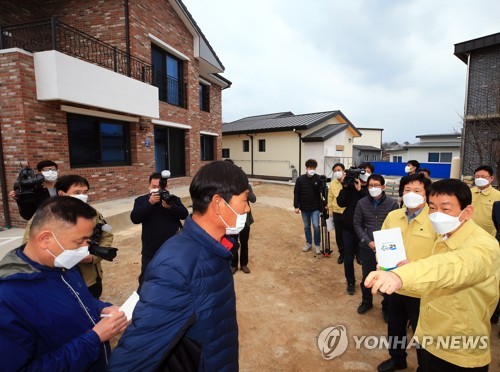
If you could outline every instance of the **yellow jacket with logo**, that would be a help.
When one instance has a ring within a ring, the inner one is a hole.
[[[469,368],[487,365],[491,362],[490,347],[489,341],[491,330],[490,318],[497,305],[499,297],[500,263],[500,251],[498,241],[471,220],[466,222],[455,232],[445,240],[440,234],[434,246],[433,253],[430,257],[416,261],[393,270],[402,280],[404,289],[420,294],[421,300],[419,321],[415,334],[420,343],[424,336],[434,337],[435,343],[425,345],[426,350],[438,357],[456,365]],[[465,348],[461,346],[454,348],[436,347],[437,336],[481,336],[487,340],[483,348]]]
[[[330,184],[328,195],[328,207],[329,213],[337,213],[342,214],[345,208],[339,207],[337,203],[337,198],[343,186],[342,186],[341,182],[337,179],[332,179],[331,183]]]
[[[481,192],[478,187],[471,188],[472,196],[472,204],[474,208],[473,220],[481,227],[493,236],[497,235],[496,234],[496,230],[492,219],[492,215],[493,203],[500,200],[500,191],[496,190],[491,185],[485,189]]]
[[[409,223],[406,213],[406,208],[401,208],[390,212],[387,216],[382,226],[382,230],[399,227],[401,228],[407,259],[411,261],[415,261],[419,259],[425,258],[431,255],[437,235],[430,222],[429,217],[429,208],[427,204],[425,204],[421,212]]]

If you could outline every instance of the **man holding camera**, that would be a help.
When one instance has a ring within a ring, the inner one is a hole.
[[[147,267],[156,252],[164,242],[176,234],[182,226],[181,220],[187,219],[188,211],[178,196],[169,194],[168,201],[162,199],[161,194],[166,194],[159,192],[166,189],[160,190],[160,182],[163,176],[159,173],[153,173],[149,178],[149,193],[139,197],[135,200],[133,209],[130,215],[131,221],[135,224],[142,224],[142,232],[141,236],[142,244],[142,249],[141,272],[139,278],[139,288],[141,287]]]
[[[21,175],[14,186],[15,190],[9,192],[9,196],[16,200],[21,217],[26,220],[30,220],[40,205],[48,198],[56,195],[56,191],[54,186],[58,176],[58,167],[56,163],[50,160],[42,160],[37,165],[37,169],[40,175],[34,175],[34,171],[28,166],[25,167],[21,173],[24,173],[24,177],[31,177],[28,179],[21,180]],[[29,182],[29,186],[25,184]]]

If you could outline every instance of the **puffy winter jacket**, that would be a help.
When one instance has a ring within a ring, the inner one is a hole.
[[[106,360],[110,353],[109,343],[102,344],[98,336],[92,329],[99,320],[100,310],[111,305],[93,298],[76,268],[68,270],[43,266],[29,259],[23,252],[24,245],[17,249],[9,252],[0,262],[0,352],[2,356],[0,369],[8,371],[26,370],[41,371],[104,371],[107,365]]]
[[[230,250],[214,239],[188,216],[181,232],[164,243],[148,266],[140,293],[140,299],[133,313],[133,321],[120,340],[112,355],[110,369],[116,371],[132,371],[171,370],[188,371],[192,370],[207,371],[238,371],[238,328],[237,324],[234,285],[230,265],[232,256]]]
[[[320,176],[316,174],[311,177],[305,174],[299,177],[296,181],[294,189],[294,208],[298,208],[302,211],[312,211],[320,209]]]
[[[360,241],[360,246],[363,247],[368,248],[368,244],[373,240],[373,232],[380,230],[389,212],[398,209],[398,203],[393,199],[386,196],[385,191],[381,198],[376,201],[370,196],[366,196],[359,200],[355,209],[353,223],[354,229]]]

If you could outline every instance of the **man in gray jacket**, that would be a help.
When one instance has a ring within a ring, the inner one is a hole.
[[[373,296],[370,290],[364,286],[364,280],[371,271],[375,271],[377,263],[375,253],[375,245],[373,235],[374,231],[380,230],[385,219],[390,212],[398,208],[397,201],[385,195],[385,180],[381,175],[373,174],[368,179],[368,187],[369,195],[359,200],[354,213],[353,223],[354,229],[360,241],[360,253],[362,264],[362,271],[363,279],[360,285],[362,293],[362,301],[357,310],[358,314],[364,314],[373,307]],[[382,304],[382,309],[385,321],[387,322],[387,302],[384,297]]]

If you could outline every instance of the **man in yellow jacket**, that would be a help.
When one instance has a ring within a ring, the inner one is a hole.
[[[413,174],[404,177],[400,186],[402,191],[402,199],[405,207],[390,212],[383,223],[382,229],[401,228],[407,259],[411,262],[430,256],[437,236],[429,219],[429,208],[426,202],[431,182],[424,174]],[[406,329],[409,320],[414,332],[418,323],[420,304],[420,298],[394,293],[388,297],[388,333],[389,339],[398,340],[399,344],[392,344],[389,350],[390,358],[380,364],[376,369],[380,372],[388,372],[407,368],[406,342],[399,342],[406,339],[407,334]]]
[[[472,195],[472,204],[474,208],[474,213],[473,220],[481,227],[493,236],[495,237],[496,233],[496,229],[493,223],[492,216],[493,203],[500,200],[500,192],[492,187],[492,183],[494,179],[494,172],[492,167],[488,165],[483,165],[474,170],[474,182],[476,186],[471,189]]]
[[[339,207],[336,200],[342,188],[342,183],[345,173],[345,166],[341,163],[336,163],[332,168],[333,174],[328,193],[328,204],[327,202],[329,213],[333,219],[335,231],[335,237],[339,255],[337,263],[341,265],[344,261],[344,252],[343,229],[343,225],[342,214],[345,208]]]
[[[464,182],[452,178],[432,183],[429,198],[429,219],[439,236],[434,246],[432,256],[399,267],[390,272],[378,271],[370,273],[365,282],[366,287],[371,287],[373,293],[379,292],[391,294],[397,291],[404,294],[406,290],[421,296],[420,315],[415,335],[416,340],[421,347],[417,350],[420,366],[423,371],[434,371],[457,370],[461,368],[472,368],[479,371],[487,371],[491,358],[490,348],[491,316],[497,304],[499,296],[500,266],[500,254],[499,243],[472,220],[473,212],[471,191]]]

